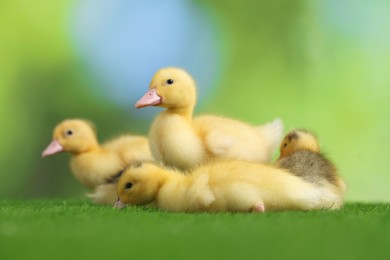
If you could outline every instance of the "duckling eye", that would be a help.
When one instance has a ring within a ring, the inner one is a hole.
[[[165,82],[170,85],[174,83],[173,79],[169,79]]]
[[[125,189],[129,189],[134,185],[130,182],[129,182],[125,184]]]
[[[73,131],[71,130],[67,130],[66,133],[67,136],[69,136],[73,135]]]
[[[284,147],[287,147],[287,143],[284,143]]]

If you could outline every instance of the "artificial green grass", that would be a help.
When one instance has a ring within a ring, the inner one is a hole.
[[[163,212],[155,209],[132,207],[121,210],[92,204],[86,201],[70,200],[33,200],[24,201],[0,200],[0,259],[149,259],[276,259],[390,259],[390,204],[347,204],[342,210],[336,211],[287,212],[256,214],[188,214]]]

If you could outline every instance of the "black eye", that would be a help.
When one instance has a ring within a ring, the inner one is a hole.
[[[284,143],[284,147],[287,147],[287,143]]]
[[[174,83],[173,79],[169,79],[165,82],[170,85]]]
[[[130,189],[131,188],[133,184],[130,182],[129,182],[125,184],[125,189]]]
[[[73,131],[71,130],[67,130],[66,133],[66,135],[70,136],[73,135]]]

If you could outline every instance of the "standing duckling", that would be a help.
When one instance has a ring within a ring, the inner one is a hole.
[[[151,204],[168,211],[193,212],[256,212],[290,210],[336,209],[341,206],[338,196],[330,189],[305,181],[301,178],[281,169],[253,162],[229,160],[231,161],[215,161],[197,168],[187,174],[174,170],[165,169],[151,163],[142,163],[131,165],[125,169],[118,182],[117,190],[118,194],[118,200],[114,207],[123,208],[126,204],[135,205]]]
[[[150,161],[152,158],[147,138],[140,136],[135,136],[125,135],[112,140],[102,145],[99,144],[92,124],[85,120],[73,119],[63,121],[56,126],[53,132],[53,140],[42,153],[42,157],[44,157],[61,152],[67,152],[72,153],[71,164],[71,169],[75,178],[88,188],[95,189],[94,193],[89,195],[96,203],[109,204],[116,200],[116,190],[115,175],[133,161]]]
[[[135,104],[136,108],[151,106],[157,106],[166,108],[166,110],[160,113],[153,122],[149,135],[150,145],[153,156],[166,165],[178,168],[182,170],[189,170],[212,158],[245,160],[246,161],[269,162],[273,153],[279,144],[283,130],[283,125],[280,119],[261,126],[252,126],[239,121],[217,116],[208,115],[192,118],[194,107],[196,103],[196,87],[193,79],[186,71],[176,68],[166,68],[158,71],[151,81],[148,92]]]
[[[318,141],[314,134],[304,130],[295,130],[286,135],[286,136],[283,140],[280,147],[280,158],[276,161],[276,166],[285,169],[309,182],[319,185],[324,185],[332,187],[337,194],[342,198],[346,190],[346,186],[342,178],[338,175],[337,170],[333,163],[322,154],[320,152],[320,146]]]

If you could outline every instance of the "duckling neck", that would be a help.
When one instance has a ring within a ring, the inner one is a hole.
[[[181,182],[186,179],[186,175],[176,170],[167,170],[165,169],[158,172],[158,174],[161,180],[160,185],[160,189],[166,187],[164,186],[171,185],[172,183],[176,183]]]
[[[184,117],[185,118],[190,120],[192,117],[194,108],[189,106],[187,107],[181,107],[169,108],[167,109],[167,113],[176,114]]]
[[[89,145],[86,145],[81,149],[71,152],[75,155],[79,155],[84,153],[95,152],[99,152],[103,151],[103,149],[98,142],[95,137],[95,139],[91,140],[88,144]]]
[[[185,204],[186,192],[188,189],[188,179],[186,175],[182,173],[175,171],[166,171],[164,175],[164,179],[161,184],[160,188],[157,194],[156,204],[162,209],[173,211],[181,211],[185,208]]]

